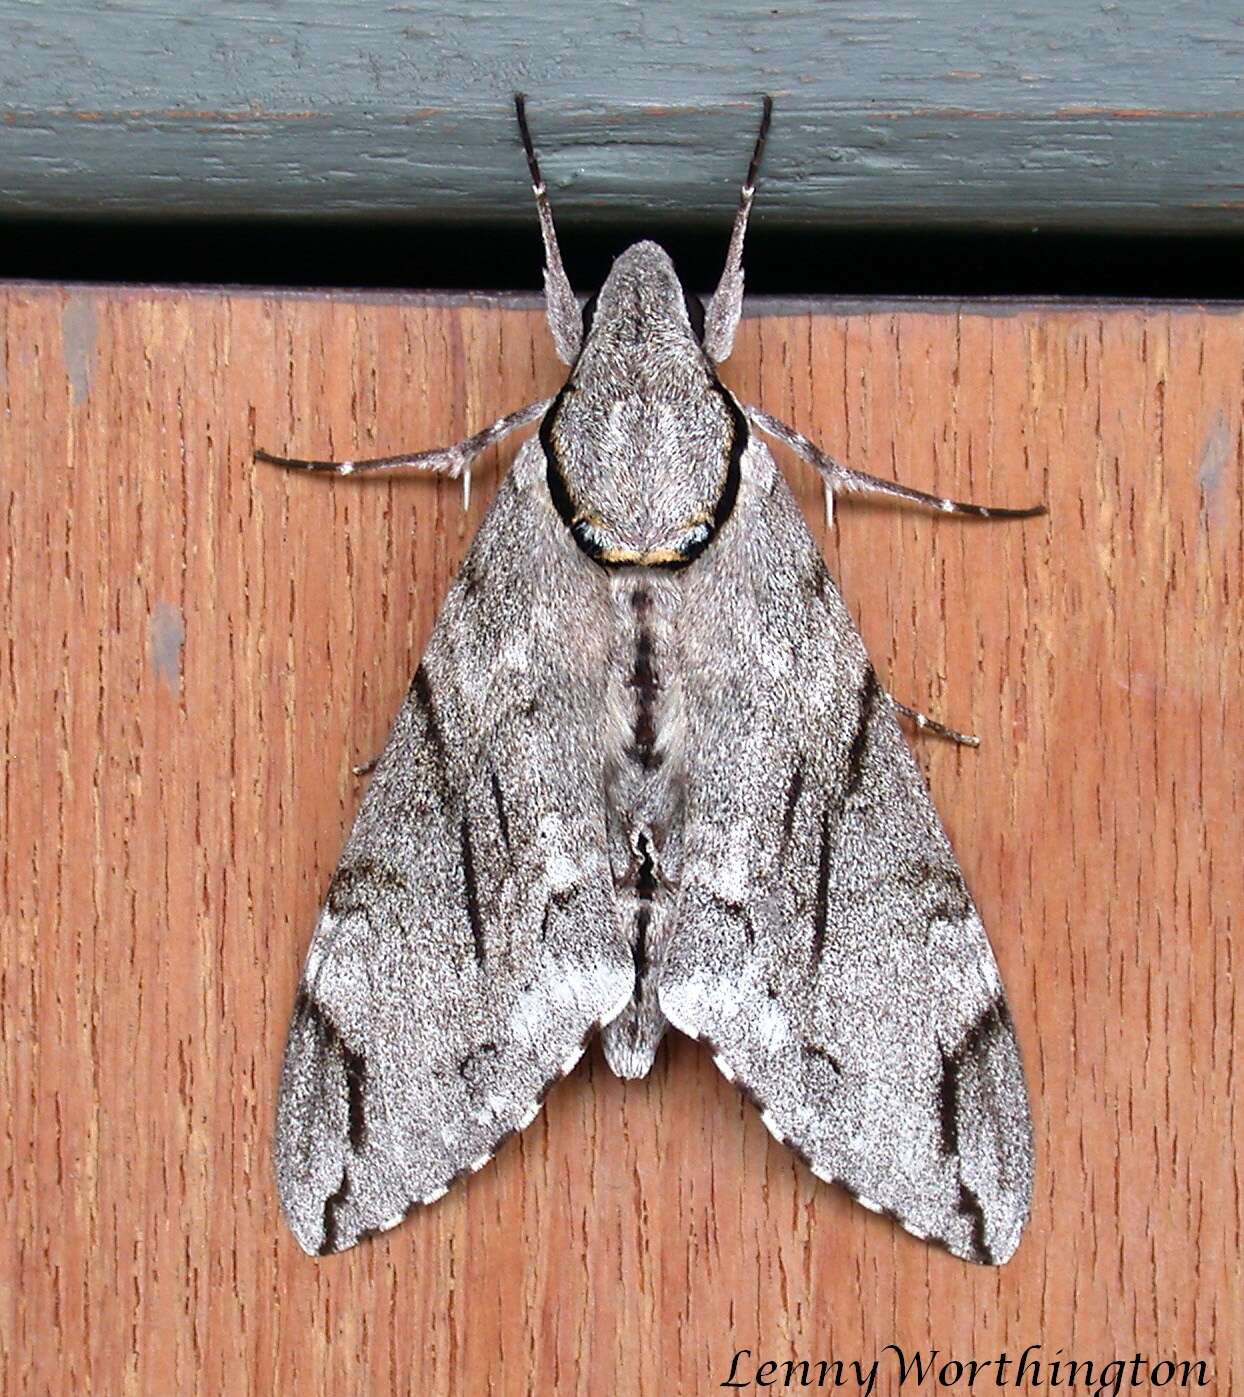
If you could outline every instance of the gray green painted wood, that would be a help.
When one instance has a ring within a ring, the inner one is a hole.
[[[807,223],[1238,231],[1244,208],[1244,7],[1239,0],[1028,0],[804,0],[753,5],[737,0],[505,3],[348,0],[111,0],[0,0],[0,214],[391,216],[419,221],[529,218],[524,168],[512,125],[510,94],[525,89],[558,212],[568,219],[722,220],[732,207],[763,90],[777,95],[777,114],[758,216],[780,227]]]

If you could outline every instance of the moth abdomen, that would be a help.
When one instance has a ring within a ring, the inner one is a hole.
[[[621,932],[631,952],[635,978],[631,1002],[604,1032],[604,1048],[611,1066],[621,1076],[640,1076],[648,1071],[666,1025],[655,988],[675,906],[680,878],[682,741],[680,700],[682,659],[678,625],[683,589],[673,574],[638,568],[611,573],[612,660],[607,681],[606,712],[605,796],[610,834],[610,855]]]

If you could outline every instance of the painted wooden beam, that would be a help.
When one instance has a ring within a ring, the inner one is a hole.
[[[1193,231],[1244,227],[1244,7],[1240,0],[1104,3],[1058,0],[1021,8],[998,0],[799,0],[795,3],[693,0],[657,5],[624,0],[545,0],[539,7],[474,0],[409,3],[273,0],[264,5],[143,0],[0,0],[0,215],[390,217],[424,224],[528,218],[524,169],[511,120],[512,91],[527,90],[550,185],[567,221],[722,220],[732,206],[763,90],[777,95],[777,115],[758,216],[775,226],[928,226]]]

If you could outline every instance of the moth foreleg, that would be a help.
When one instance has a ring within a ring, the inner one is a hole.
[[[795,429],[760,408],[748,407],[744,409],[747,419],[763,432],[782,442],[820,473],[825,482],[826,522],[832,526],[835,496],[844,492],[880,495],[929,506],[942,512],[988,519],[1036,517],[1048,512],[1045,504],[1022,508],[1006,508],[953,500],[851,469],[823,451]]]
[[[905,704],[891,695],[891,700],[896,710],[912,720],[920,730],[927,731],[961,745],[979,747],[980,743],[979,737],[961,732],[931,718],[923,712]]]
[[[462,479],[464,509],[469,505],[471,468],[479,456],[510,433],[543,415],[552,403],[552,398],[534,402],[505,416],[464,440],[449,446],[419,453],[373,458],[336,461],[293,458],[278,456],[261,449],[255,451],[255,459],[291,470],[347,476],[367,472],[408,469],[444,474]]]

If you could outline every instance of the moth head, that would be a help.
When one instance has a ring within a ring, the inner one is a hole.
[[[603,285],[583,309],[584,350],[595,341],[599,350],[643,344],[659,351],[663,346],[673,353],[694,351],[703,337],[704,307],[698,298],[684,290],[668,254],[657,243],[645,240],[632,245],[616,259]]]
[[[668,255],[654,242],[637,243],[618,257],[597,296],[585,306],[583,344],[567,383],[540,427],[553,503],[581,549],[605,566],[682,567],[703,552],[733,507],[747,427],[740,409],[718,380],[701,344],[702,310],[684,291]]]

